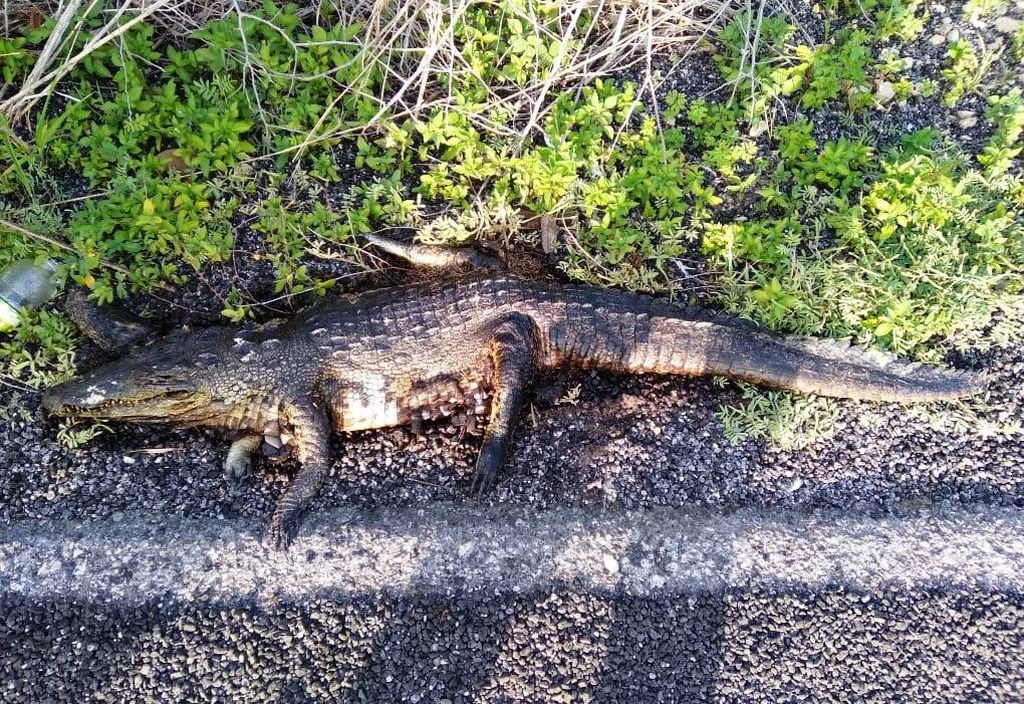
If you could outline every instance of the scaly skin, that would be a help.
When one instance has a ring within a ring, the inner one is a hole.
[[[718,375],[793,391],[845,398],[907,402],[942,400],[975,394],[985,388],[981,378],[965,373],[906,363],[830,341],[774,335],[650,297],[589,287],[496,276],[398,287],[323,301],[281,325],[244,329],[212,329],[167,336],[44,394],[43,405],[50,413],[143,423],[161,422],[214,427],[236,434],[228,460],[228,473],[242,473],[263,437],[288,443],[303,466],[274,511],[269,534],[274,546],[285,547],[297,517],[319,488],[328,470],[328,433],[395,426],[465,412],[489,415],[473,483],[481,491],[491,485],[506,457],[516,417],[535,372],[573,366],[611,371],[685,375]]]

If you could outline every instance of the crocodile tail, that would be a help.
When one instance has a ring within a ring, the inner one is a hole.
[[[718,375],[787,390],[833,397],[880,401],[919,402],[954,399],[980,393],[987,387],[983,375],[899,360],[887,353],[855,347],[848,342],[797,336],[779,336],[728,323],[652,317],[646,340],[635,340],[627,365],[633,371],[689,375]]]

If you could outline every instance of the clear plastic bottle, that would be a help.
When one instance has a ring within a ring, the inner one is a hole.
[[[0,274],[0,332],[12,331],[19,324],[19,309],[33,309],[46,302],[53,294],[56,288],[52,278],[57,266],[56,262],[51,259],[37,265],[31,260],[22,260],[14,262]]]

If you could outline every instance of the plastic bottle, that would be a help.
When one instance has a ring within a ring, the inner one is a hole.
[[[56,287],[52,280],[53,274],[57,267],[56,262],[51,259],[37,265],[31,260],[16,261],[0,274],[0,332],[12,331],[19,324],[19,309],[33,309],[46,302],[54,292]]]

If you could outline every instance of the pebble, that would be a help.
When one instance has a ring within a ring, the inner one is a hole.
[[[877,82],[874,96],[877,102],[881,105],[888,105],[896,96],[894,85],[891,81],[882,80]]]
[[[1021,20],[1016,19],[1007,15],[1003,15],[994,21],[993,26],[995,30],[1003,34],[1014,35],[1019,31],[1022,25]]]
[[[957,123],[960,128],[965,129],[969,129],[977,125],[978,121],[978,117],[973,111],[957,111]]]

